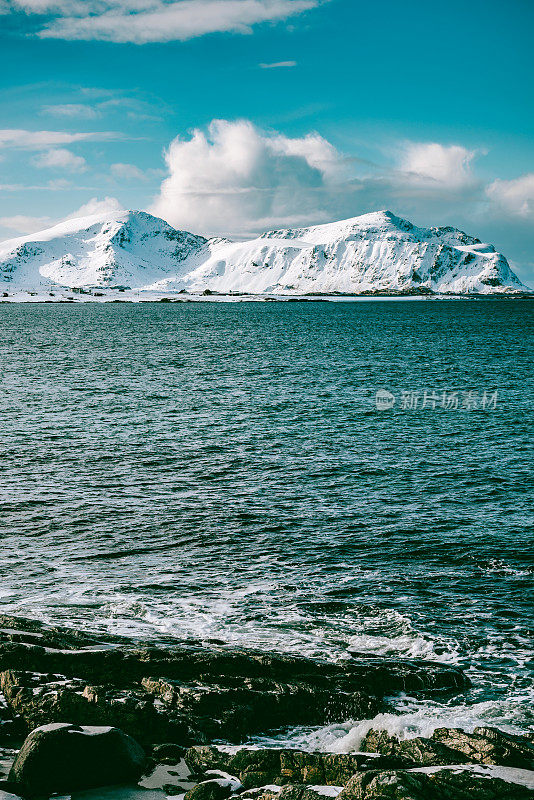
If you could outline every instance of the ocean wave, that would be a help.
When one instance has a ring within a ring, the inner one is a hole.
[[[461,728],[471,733],[478,726],[495,726],[511,733],[524,733],[527,729],[534,730],[534,712],[528,709],[534,708],[534,689],[523,692],[518,692],[500,701],[491,700],[469,703],[456,700],[452,703],[435,701],[402,695],[390,699],[391,712],[381,713],[370,719],[348,721],[315,728],[298,727],[269,737],[255,737],[252,742],[268,747],[288,747],[322,752],[343,753],[358,752],[363,739],[371,729],[383,730],[402,739],[431,736],[434,730],[440,727]]]

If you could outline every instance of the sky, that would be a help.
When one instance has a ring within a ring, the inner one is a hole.
[[[178,227],[206,235],[249,236],[267,229],[321,223],[387,208],[419,225],[453,225],[496,245],[525,283],[534,287],[534,2],[525,0],[446,0],[438,5],[424,0],[365,2],[358,0],[0,0],[0,240],[43,229],[65,218],[126,208],[148,210]]]

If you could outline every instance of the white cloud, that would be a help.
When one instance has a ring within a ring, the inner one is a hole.
[[[247,120],[233,122],[214,120],[206,133],[197,128],[189,139],[175,138],[165,156],[170,176],[163,181],[159,195],[152,207],[153,213],[163,217],[177,227],[218,234],[254,232],[266,227],[303,223],[311,217],[321,219],[328,216],[328,193],[343,172],[343,161],[337,150],[318,134],[293,139],[279,134],[265,134]]]
[[[216,32],[250,33],[254,25],[283,20],[317,7],[322,0],[83,0],[12,0],[12,6],[28,13],[52,16],[39,31],[40,37],[76,40],[95,40],[142,43],[185,40]]]
[[[79,172],[87,170],[87,164],[84,158],[76,155],[64,148],[59,148],[46,151],[38,155],[34,158],[32,163],[39,168],[64,169],[74,172]]]
[[[90,105],[84,104],[58,104],[56,105],[49,105],[45,106],[41,109],[41,113],[64,118],[70,118],[93,119],[97,118],[101,115],[99,111]]]
[[[41,230],[50,224],[51,220],[49,217],[35,217],[23,215],[13,215],[15,216],[0,217],[0,226],[20,234],[29,234]]]
[[[91,199],[73,212],[64,218],[64,220],[75,219],[80,217],[120,212],[124,210],[123,206],[116,198],[107,196],[101,200],[95,197]]]
[[[297,66],[297,62],[293,60],[287,60],[289,61],[284,61],[269,63],[259,63],[260,68],[265,69],[290,68]]]
[[[87,133],[69,133],[58,131],[31,131],[19,129],[0,129],[0,148],[6,147],[34,150],[47,149],[53,147],[70,144],[81,141],[94,140],[105,141],[120,138],[120,134],[109,132]]]
[[[131,180],[146,180],[147,178],[146,174],[139,168],[133,164],[125,163],[116,163],[111,165],[110,169],[113,176],[118,179]]]
[[[490,199],[499,209],[508,213],[513,216],[521,217],[525,219],[534,218],[534,173],[529,173],[515,179],[509,180],[496,180],[487,187],[487,194]]]
[[[351,217],[374,210],[389,208],[399,214],[421,220],[421,224],[435,224],[436,220],[457,221],[476,218],[476,211],[484,202],[484,187],[473,172],[472,165],[477,152],[458,145],[450,145],[433,142],[402,142],[390,151],[390,163],[381,165],[355,158],[348,158],[318,133],[292,138],[279,133],[262,131],[247,120],[234,121],[214,120],[206,130],[195,129],[188,138],[176,137],[165,155],[168,173],[150,210],[177,227],[214,235],[249,235],[271,228],[312,224]]]
[[[427,143],[407,142],[402,149],[399,160],[399,169],[404,173],[403,180],[411,180],[417,183],[433,183],[440,188],[461,189],[473,183],[471,164],[477,152],[458,145],[444,145],[433,142]]]

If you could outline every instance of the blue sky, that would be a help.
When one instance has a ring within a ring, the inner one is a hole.
[[[0,32],[3,67],[0,77],[0,239],[49,226],[69,215],[122,207],[148,209],[175,224],[201,233],[246,236],[269,227],[323,222],[387,207],[419,224],[452,224],[491,242],[507,256],[525,282],[534,284],[534,147],[533,58],[534,4],[529,0],[452,0],[438,5],[420,1],[365,3],[354,0],[0,0]]]

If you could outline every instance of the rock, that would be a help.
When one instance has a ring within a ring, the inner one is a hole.
[[[379,731],[371,729],[360,745],[360,751],[365,752],[378,753],[385,757],[398,761],[397,765],[392,764],[392,769],[396,766],[407,767],[419,765],[426,766],[461,764],[470,761],[467,756],[452,749],[439,741],[422,737],[400,740],[395,736],[391,736],[385,731]]]
[[[400,766],[441,766],[468,763],[508,766],[523,769],[534,769],[534,744],[526,737],[511,735],[494,728],[478,727],[472,734],[459,729],[439,728],[434,731],[431,738],[420,737],[404,740],[400,740],[384,731],[370,730],[360,746],[361,751],[378,753],[386,757],[396,758]]]
[[[533,800],[534,793],[531,789],[496,778],[466,770],[445,769],[427,773],[423,772],[395,771],[377,772],[371,771],[355,775],[348,783],[339,796],[339,800]]]
[[[249,798],[252,800],[256,800],[259,798],[276,797],[281,790],[281,787],[272,784],[268,784],[263,786],[244,790],[241,795],[244,800]]]
[[[534,770],[534,743],[529,738],[506,733],[491,727],[477,727],[472,734],[459,729],[438,728],[433,732],[432,739],[443,744],[457,752],[464,754],[467,760],[474,763],[507,766],[530,770]]]
[[[286,786],[278,793],[268,791],[262,796],[262,800],[326,800],[326,798],[336,798],[344,788],[340,786],[302,785],[295,784]]]
[[[356,658],[337,664],[286,655],[236,649],[213,643],[208,647],[187,640],[168,647],[137,647],[117,636],[106,639],[0,615],[0,682],[10,710],[23,720],[26,732],[37,726],[58,721],[119,727],[145,744],[174,741],[186,744],[207,742],[216,738],[239,743],[252,734],[289,725],[322,725],[351,718],[360,719],[372,717],[385,707],[384,697],[398,690],[424,693],[460,691],[470,684],[461,670],[447,665],[388,658]]]
[[[152,748],[151,756],[156,762],[162,764],[177,764],[184,755],[187,749],[175,743],[163,743]]]
[[[237,680],[227,676],[224,682],[218,679],[208,686],[186,686],[184,682],[171,679],[144,678],[141,682],[143,687],[149,694],[159,698],[166,707],[192,720],[202,719],[202,733],[209,739],[227,739],[240,741],[246,738],[248,732],[257,730],[259,722],[263,730],[278,728],[290,722],[290,716],[298,724],[310,724],[318,718],[331,719],[350,717],[360,718],[375,714],[378,708],[378,702],[362,691],[340,692],[334,697],[331,690],[296,679],[286,682],[264,678],[243,677]]]
[[[232,792],[230,785],[226,785],[223,783],[216,780],[209,780],[198,784],[186,792],[183,800],[225,800]]]
[[[136,741],[117,728],[105,727],[81,727],[67,723],[57,723],[35,729],[26,739],[10,771],[9,781],[25,794],[34,795],[88,788],[138,780],[145,766],[145,753]]]
[[[186,720],[178,714],[156,706],[154,698],[138,687],[123,688],[110,686],[91,686],[81,679],[69,679],[60,674],[45,674],[8,670],[0,674],[0,685],[11,710],[18,715],[17,731],[21,733],[21,721],[23,735],[37,727],[53,722],[72,722],[85,725],[107,725],[120,728],[141,742],[164,741],[173,738],[185,741],[192,734]]]
[[[6,792],[0,789],[0,800],[21,800],[20,796],[18,795],[13,794],[9,792]]]
[[[311,753],[292,749],[260,749],[242,748],[234,753],[229,753],[216,747],[203,746],[191,748],[187,751],[184,758],[190,769],[194,772],[202,774],[209,770],[217,769],[224,770],[238,777],[246,789],[252,788],[268,784],[283,785],[287,784],[322,785],[342,785],[348,781],[355,772],[367,769],[384,769],[397,765],[402,766],[404,762],[398,759],[385,758],[369,756],[363,753],[347,754]]]

